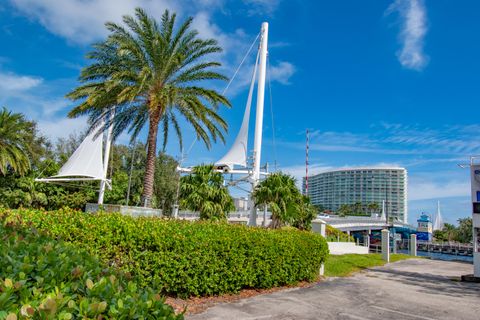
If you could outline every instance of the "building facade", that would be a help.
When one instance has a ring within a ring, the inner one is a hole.
[[[308,177],[308,194],[313,204],[321,205],[326,209],[336,212],[342,204],[346,204],[351,205],[359,202],[366,206],[370,203],[376,203],[381,207],[384,200],[385,206],[386,214],[406,223],[408,219],[407,196],[407,170],[404,168],[349,168],[326,172]],[[303,181],[303,191],[305,195],[306,184],[306,180],[304,176]]]

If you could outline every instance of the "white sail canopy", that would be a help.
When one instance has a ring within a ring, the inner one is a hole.
[[[36,181],[45,182],[85,180],[105,180],[105,174],[102,156],[103,152],[103,133],[96,137],[95,138],[96,132],[92,131],[86,137],[75,151],[61,168],[57,175],[48,178],[40,179],[36,179]]]
[[[434,232],[436,230],[441,230],[444,228],[444,224],[443,219],[440,212],[440,202],[438,202],[437,209],[437,213],[435,217],[433,228]]]
[[[220,160],[215,163],[215,166],[221,167],[226,166],[233,170],[233,165],[238,165],[243,167],[247,167],[248,137],[248,132],[250,116],[251,105],[253,93],[257,70],[258,60],[258,54],[257,57],[251,82],[245,111],[241,127],[239,132],[231,148]]]
[[[52,177],[70,177],[74,176],[85,177],[101,180],[104,176],[104,168],[102,156],[103,150],[103,134],[101,134],[97,137],[95,137],[96,132],[93,130],[83,141],[64,165],[63,165],[58,174]]]

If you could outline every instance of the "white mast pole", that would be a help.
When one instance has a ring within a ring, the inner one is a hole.
[[[252,192],[256,185],[257,185],[260,178],[260,168],[261,154],[262,140],[263,122],[264,102],[265,82],[266,74],[267,54],[268,32],[268,23],[263,21],[261,29],[260,52],[259,71],[259,75],[257,91],[257,99],[256,120],[254,142],[252,188]],[[257,212],[254,204],[252,200],[251,207],[251,211],[249,221],[249,226],[256,226]],[[252,195],[249,199],[253,200]]]
[[[104,153],[104,161],[103,159],[104,168],[103,179],[101,180],[100,187],[98,202],[99,205],[102,205],[104,201],[104,196],[106,184],[108,167],[109,158],[110,154],[111,144],[113,136],[112,134],[113,128],[113,120],[115,112],[115,111],[114,107],[111,111],[109,120],[108,121],[108,127],[109,125],[107,132],[105,148]]]

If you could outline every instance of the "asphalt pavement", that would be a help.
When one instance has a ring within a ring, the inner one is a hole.
[[[231,303],[225,303],[217,305],[200,314],[188,316],[188,320],[219,319],[245,320],[264,319],[316,319],[369,320],[389,319],[402,320],[430,320],[434,319],[463,320],[480,320],[480,284],[460,282],[460,275],[473,273],[473,265],[467,263],[420,259],[410,259],[371,269],[346,278],[330,278],[312,287],[285,290],[271,294],[261,295]]]

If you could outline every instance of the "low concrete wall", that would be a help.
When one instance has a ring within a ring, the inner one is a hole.
[[[153,216],[162,217],[162,210],[142,207],[127,206],[119,205],[114,205],[106,204],[101,206],[103,211],[108,212],[118,212],[122,214],[136,217],[143,216]],[[87,203],[85,210],[88,213],[95,213],[99,211],[100,207],[98,204]]]
[[[369,248],[364,246],[358,246],[353,242],[328,242],[328,243],[330,254],[334,255],[349,254],[368,254],[369,252]]]

